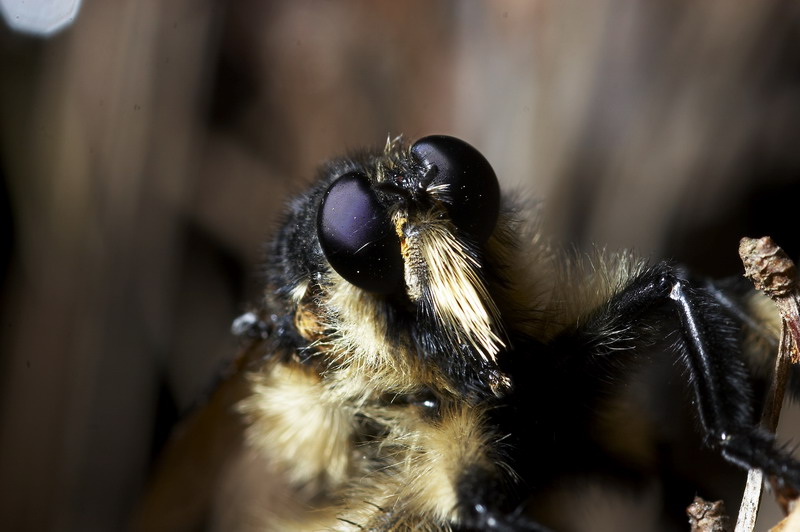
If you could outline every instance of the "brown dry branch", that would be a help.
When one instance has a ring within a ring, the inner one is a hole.
[[[782,318],[784,331],[788,332],[788,338],[791,342],[782,353],[788,352],[793,363],[800,363],[800,354],[797,347],[800,336],[800,293],[798,289],[796,265],[769,236],[758,239],[743,238],[740,243],[740,253],[745,269],[745,276],[751,279],[756,287],[770,297],[777,306]]]
[[[761,421],[762,426],[773,433],[777,426],[789,372],[789,364],[798,362],[798,339],[800,339],[800,292],[798,288],[796,267],[782,249],[768,236],[759,239],[743,238],[740,242],[739,252],[745,268],[745,276],[752,280],[756,288],[771,298],[778,308],[782,322],[781,338],[775,364],[773,380],[766,399]],[[759,470],[750,470],[736,526],[736,532],[753,532],[758,510],[763,482],[763,473]],[[779,500],[793,498],[797,495],[790,494],[774,485]]]
[[[687,513],[691,527],[691,532],[730,532],[730,519],[727,515],[726,509],[723,501],[708,502],[700,497],[695,497],[694,501],[687,509]]]

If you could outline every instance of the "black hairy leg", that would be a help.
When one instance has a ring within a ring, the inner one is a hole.
[[[667,263],[658,263],[630,279],[621,290],[576,325],[544,345],[529,338],[514,338],[509,373],[519,378],[512,396],[494,413],[494,421],[510,435],[506,443],[514,450],[511,465],[521,478],[519,506],[556,529],[558,523],[548,518],[548,502],[539,500],[557,486],[584,486],[588,476],[635,496],[657,475],[665,488],[664,517],[677,523],[703,479],[695,477],[696,471],[683,469],[682,455],[673,455],[675,441],[686,444],[689,453],[699,452],[688,442],[679,439],[684,421],[689,422],[685,429],[691,431],[691,417],[707,450],[696,455],[708,468],[725,467],[715,459],[714,454],[743,469],[758,468],[794,487],[800,484],[800,464],[775,443],[774,436],[758,427],[755,411],[760,405],[752,391],[755,383],[747,370],[741,350],[741,321],[702,284],[689,280],[683,272]],[[628,431],[638,435],[635,419],[625,418],[615,423],[611,437],[606,431],[610,426],[596,423],[625,391],[630,379],[641,370],[654,368],[668,396],[686,390],[693,407],[688,420],[673,419],[671,414],[664,414],[663,423],[678,425],[661,427],[651,435],[655,462],[631,462],[624,448],[617,448],[618,437],[627,438]],[[673,364],[688,378],[671,382]],[[716,491],[713,481],[708,487]]]
[[[800,486],[800,464],[786,452],[776,446],[773,436],[759,428],[755,421],[751,384],[740,351],[736,327],[726,311],[706,289],[693,286],[678,270],[666,263],[660,263],[639,275],[580,328],[579,336],[590,349],[592,361],[613,356],[616,351],[632,352],[648,334],[661,330],[652,321],[662,318],[669,322],[677,319],[678,328],[674,343],[680,363],[688,374],[699,424],[706,444],[719,451],[725,459],[745,469],[759,468],[769,475],[775,475],[794,486]]]

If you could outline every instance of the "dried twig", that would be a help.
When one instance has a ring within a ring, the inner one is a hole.
[[[740,243],[740,252],[745,268],[745,276],[751,279],[757,289],[761,290],[772,299],[778,308],[782,318],[784,328],[791,342],[781,354],[789,353],[792,363],[800,363],[800,355],[797,348],[800,337],[800,290],[798,290],[797,271],[794,263],[776,243],[769,237],[758,239],[743,238]]]
[[[730,520],[727,514],[723,501],[708,502],[699,497],[695,497],[694,501],[687,509],[687,513],[691,527],[691,532],[730,532]]]
[[[797,363],[800,358],[797,347],[800,339],[800,292],[798,288],[796,267],[786,254],[768,236],[760,239],[743,238],[740,243],[739,253],[745,268],[745,276],[752,280],[756,288],[762,291],[771,298],[778,308],[782,319],[782,327],[781,338],[772,382],[762,414],[761,425],[772,433],[777,426],[789,372],[790,363]],[[763,483],[763,473],[756,469],[749,471],[744,494],[736,526],[736,532],[750,532],[754,529]]]

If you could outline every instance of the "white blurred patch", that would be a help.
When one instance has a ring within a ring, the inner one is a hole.
[[[44,37],[49,36],[71,25],[75,19],[81,4],[81,0],[0,0],[0,11],[9,27],[15,31]]]

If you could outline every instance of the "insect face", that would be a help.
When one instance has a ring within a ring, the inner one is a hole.
[[[316,209],[316,235],[325,261],[318,266],[324,280],[321,290],[345,282],[365,292],[358,300],[371,309],[370,314],[394,314],[392,321],[404,321],[411,331],[412,357],[431,360],[450,377],[448,368],[456,368],[459,373],[448,388],[461,387],[466,373],[471,386],[501,394],[510,383],[497,369],[497,355],[504,345],[501,322],[497,308],[486,287],[485,270],[481,247],[490,237],[499,216],[499,186],[492,167],[478,151],[461,140],[445,136],[432,136],[421,139],[407,149],[395,141],[387,144],[382,157],[364,161],[358,166],[335,174],[318,200],[314,198],[309,208]],[[396,306],[399,310],[386,310],[387,305]],[[406,315],[398,320],[397,313]]]

